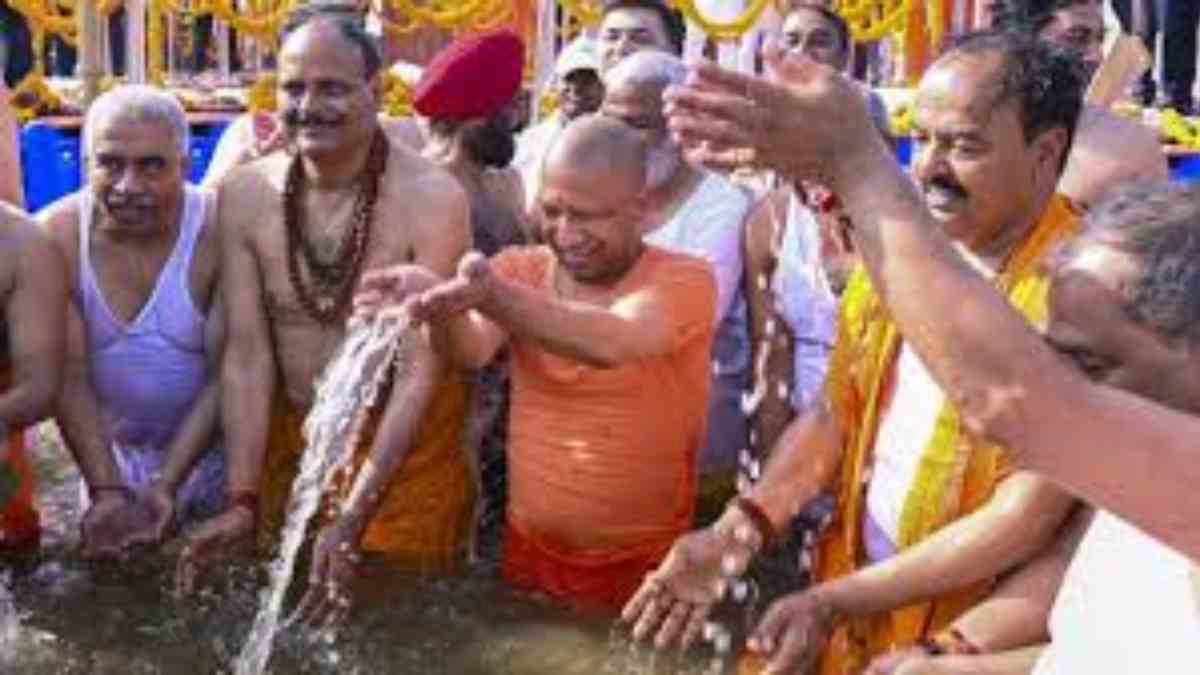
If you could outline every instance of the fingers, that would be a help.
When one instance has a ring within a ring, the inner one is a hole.
[[[670,609],[672,600],[663,593],[657,593],[648,601],[632,631],[633,638],[639,641],[646,638],[658,628]]]
[[[793,628],[784,632],[778,648],[770,659],[764,671],[764,675],[779,675],[796,672],[809,673],[809,663],[812,658],[812,651],[808,631]]]
[[[685,650],[689,649],[697,643],[703,635],[704,627],[712,609],[712,605],[695,605],[683,630],[680,642],[681,649]]]
[[[176,597],[181,598],[189,596],[194,592],[196,579],[198,574],[198,566],[190,542],[181,553],[176,566],[174,592]]]
[[[679,638],[687,625],[694,608],[689,602],[675,601],[662,623],[654,641],[655,647],[659,649],[667,648]]]
[[[686,86],[670,87],[663,96],[666,102],[664,111],[669,119],[669,123],[673,128],[682,120],[690,119],[723,121],[745,129],[762,128],[768,121],[763,112],[752,100],[742,96],[719,91],[708,91]]]
[[[643,612],[649,602],[660,590],[660,583],[650,574],[644,579],[641,585],[623,607],[619,619],[622,623],[633,623]]]
[[[751,649],[762,654],[769,654],[775,651],[780,635],[786,627],[789,619],[788,604],[784,601],[778,601],[772,604],[750,637],[748,643]]]

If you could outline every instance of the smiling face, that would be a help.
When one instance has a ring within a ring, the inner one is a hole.
[[[1101,3],[1097,0],[1084,0],[1054,11],[1049,21],[1039,32],[1039,38],[1074,53],[1083,63],[1088,79],[1092,76],[1103,60],[1103,45],[1105,37],[1105,28]]]
[[[188,157],[180,151],[179,140],[167,121],[144,118],[133,118],[116,115],[98,123],[89,133],[88,184],[95,194],[112,226],[126,234],[154,234],[167,226],[182,202],[185,177],[188,169]]]
[[[642,183],[641,178],[618,172],[580,167],[568,162],[555,161],[551,156],[546,163],[538,199],[543,232],[560,265],[577,282],[598,285],[612,285],[621,279],[636,262],[643,249],[640,198]]]
[[[1027,228],[1037,218],[1058,177],[1060,161],[1066,142],[1066,131],[1053,128],[1027,141],[1017,95],[1000,98],[1003,55],[992,52],[955,54],[936,63],[923,78],[916,97],[913,132],[914,148],[913,170],[931,214],[950,237],[983,254],[989,246]]]
[[[636,8],[620,8],[608,12],[603,19],[598,35],[598,43],[602,66],[605,72],[628,55],[641,50],[655,50],[669,52],[673,50],[668,28],[663,22],[659,14],[653,10]]]
[[[287,37],[279,54],[278,85],[278,100],[288,138],[303,155],[312,158],[342,155],[369,143],[376,125],[376,99],[372,81],[367,78],[365,61],[359,47],[339,32],[335,24],[318,20],[302,27]]]
[[[830,19],[814,8],[801,6],[788,14],[782,25],[780,46],[790,55],[800,55],[838,70],[843,70],[847,67],[849,53],[848,45],[843,44],[841,35]]]

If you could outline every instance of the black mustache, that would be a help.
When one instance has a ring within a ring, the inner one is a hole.
[[[154,202],[152,197],[135,196],[111,196],[103,200],[106,207],[110,209],[115,209],[131,207],[142,208],[150,208],[154,206]]]
[[[305,113],[299,110],[292,109],[285,111],[284,118],[285,123],[293,127],[329,127],[336,126],[342,122],[344,118],[341,116],[326,116],[315,114]]]
[[[927,191],[932,188],[936,188],[945,192],[948,192],[960,198],[965,198],[967,195],[966,190],[959,185],[944,177],[936,177],[929,180],[925,189]]]

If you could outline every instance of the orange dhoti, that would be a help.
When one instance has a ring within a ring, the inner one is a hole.
[[[39,516],[33,505],[34,474],[27,457],[23,431],[10,433],[5,447],[0,450],[0,551],[19,549],[36,548],[40,539],[40,527]]]
[[[424,573],[450,572],[461,563],[472,526],[474,489],[463,451],[464,416],[467,402],[465,389],[459,378],[444,372],[408,453],[386,491],[360,542],[363,551],[383,556],[388,561]],[[260,544],[275,540],[284,522],[291,489],[305,445],[302,430],[304,416],[280,397],[273,407],[264,472],[260,487],[261,510],[259,522]],[[385,387],[358,441],[351,477],[368,455],[390,387]],[[344,487],[348,490],[353,478]]]

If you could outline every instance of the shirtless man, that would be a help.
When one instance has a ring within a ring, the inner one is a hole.
[[[89,498],[100,506],[115,496],[134,502],[134,492],[146,492],[154,512],[153,524],[142,524],[145,538],[159,540],[176,514],[182,522],[214,515],[221,507],[224,460],[215,443],[218,423],[217,369],[223,321],[215,307],[219,254],[213,223],[216,209],[211,195],[186,184],[189,140],[185,111],[172,96],[152,87],[117,87],[93,102],[84,125],[87,186],[47,207],[39,217],[68,264],[67,278],[74,295],[68,309],[67,369],[56,418],[67,445],[81,467]]]
[[[237,166],[267,155],[285,146],[289,140],[286,125],[278,112],[258,111],[238,116],[224,131],[213,155],[202,182],[204,187],[214,187]],[[380,127],[391,142],[413,150],[420,150],[426,140],[418,120],[412,117],[398,118],[389,117],[381,113],[378,118]],[[336,0],[318,0],[300,6],[291,14],[297,18],[308,13],[321,14],[336,14],[359,23],[363,23],[363,11],[357,4]]]
[[[68,295],[62,259],[52,242],[27,218],[12,206],[0,203],[0,302],[3,309],[3,335],[0,359],[0,438],[4,439],[0,447],[0,553],[17,549],[28,550],[37,546],[40,533],[38,517],[32,503],[34,474],[24,452],[23,428],[50,414],[61,382],[65,344],[64,316]],[[101,522],[120,508],[115,502],[92,514],[94,522]]]
[[[307,11],[286,22],[279,58],[279,100],[293,154],[276,153],[236,170],[220,185],[218,220],[222,235],[223,293],[232,321],[222,364],[222,414],[228,450],[227,510],[195,531],[181,559],[179,581],[184,592],[192,586],[197,566],[236,544],[248,542],[256,529],[268,536],[278,531],[303,444],[299,428],[314,398],[314,382],[344,336],[350,300],[361,274],[371,269],[411,262],[444,276],[452,273],[467,244],[467,202],[454,179],[407,149],[385,141],[375,117],[377,76],[382,65],[374,44],[358,22],[335,13]],[[408,356],[409,377],[397,380],[376,411],[375,439],[361,439],[359,458],[368,453],[336,518],[326,523],[316,543],[309,598],[322,598],[352,577],[359,549],[420,570],[448,569],[457,562],[469,528],[470,482],[459,444],[465,395],[426,339],[419,339]]]
[[[1162,179],[1168,177],[1168,166],[1156,133],[1145,125],[1120,117],[1105,109],[1094,105],[1085,105],[1079,119],[1075,140],[1059,188],[1078,207],[1086,209],[1115,185],[1135,179]],[[1013,7],[1023,9],[1015,14],[1022,27],[1041,39],[1074,53],[1080,58],[1090,78],[1100,66],[1103,56],[1101,51],[1105,33],[1102,3],[1098,0],[1009,0]]]
[[[525,49],[520,37],[510,31],[498,31],[462,39],[440,53],[430,64],[414,92],[414,109],[428,120],[429,140],[422,153],[457,178],[471,200],[471,219],[474,248],[489,256],[496,254],[502,247],[524,242],[527,229],[524,217],[524,196],[520,175],[508,166],[516,150],[509,110],[520,85]]]

